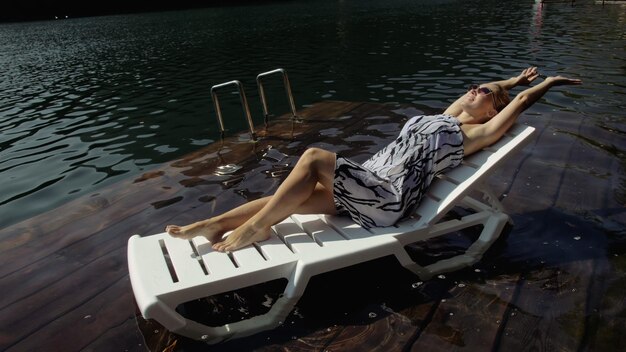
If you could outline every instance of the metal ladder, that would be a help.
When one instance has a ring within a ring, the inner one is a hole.
[[[219,99],[217,94],[217,90],[234,85],[237,87],[244,114],[244,118],[247,120],[251,137],[253,141],[256,141],[256,135],[249,107],[242,82],[234,80],[212,86],[211,91],[212,98],[216,112],[219,125],[221,138],[223,139],[225,130]],[[263,109],[265,125],[267,125],[269,119],[269,115],[264,88],[263,89],[262,78],[276,74],[281,74],[283,77],[283,82],[292,113],[292,120],[297,119],[296,110],[290,83],[286,71],[282,67],[274,70],[265,72],[258,75],[256,80]]]

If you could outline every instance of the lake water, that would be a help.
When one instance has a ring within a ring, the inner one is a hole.
[[[416,1],[295,1],[264,5],[111,16],[24,23],[0,24],[0,198],[0,228],[52,209],[70,200],[173,159],[220,139],[210,94],[210,86],[237,78],[244,83],[255,123],[262,123],[262,114],[255,85],[256,74],[280,67],[288,71],[298,109],[324,99],[412,104],[423,109],[442,109],[462,93],[468,84],[510,77],[529,65],[537,65],[545,75],[562,74],[584,79],[584,86],[556,88],[528,112],[532,117],[563,110],[603,130],[603,136],[570,136],[611,153],[616,165],[611,175],[596,175],[600,180],[608,177],[616,186],[612,196],[620,205],[626,203],[625,155],[623,145],[602,141],[623,140],[626,130],[626,8],[622,5],[600,6],[578,1],[575,7],[564,4],[542,4],[532,1]],[[225,92],[221,98],[228,130],[235,131],[247,128],[236,95]],[[267,85],[270,109],[275,115],[289,111],[279,80],[273,79]]]

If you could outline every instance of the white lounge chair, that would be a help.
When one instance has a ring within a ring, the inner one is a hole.
[[[499,236],[508,218],[497,198],[485,185],[485,178],[499,164],[528,142],[535,128],[516,125],[497,144],[467,158],[461,165],[442,176],[430,186],[413,219],[404,221],[392,227],[364,229],[346,217],[315,215],[294,215],[273,227],[273,234],[270,239],[227,254],[213,251],[205,238],[199,237],[191,241],[172,238],[165,233],[144,237],[135,234],[128,241],[128,256],[130,278],[137,303],[144,317],[156,320],[171,332],[212,343],[245,336],[276,327],[285,319],[301,296],[311,276],[393,254],[400,263],[424,280],[440,273],[451,271],[474,264]],[[284,277],[288,282],[283,294],[266,314],[216,327],[207,326],[183,317],[175,309],[181,303],[270,281]],[[409,244],[480,224],[484,226],[479,238],[461,255],[423,267],[412,261],[403,246]],[[438,221],[456,205],[462,205],[476,212],[457,220]],[[487,203],[466,196],[472,190],[482,192]]]

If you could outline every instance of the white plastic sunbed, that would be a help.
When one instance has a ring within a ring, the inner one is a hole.
[[[447,173],[431,184],[414,217],[392,227],[365,229],[352,222],[348,217],[316,215],[294,215],[273,227],[273,234],[270,239],[227,254],[213,251],[204,236],[186,240],[173,238],[165,233],[145,237],[131,236],[128,245],[128,257],[130,277],[136,300],[143,316],[157,321],[171,332],[212,343],[245,336],[276,327],[285,319],[304,292],[310,278],[315,275],[393,254],[401,264],[425,280],[435,275],[459,269],[477,262],[500,234],[508,218],[497,198],[486,186],[485,179],[491,171],[525,145],[534,131],[532,127],[516,125],[497,144],[465,159],[463,164]],[[283,294],[266,314],[216,327],[211,327],[183,317],[175,309],[181,303],[266,282],[284,277],[288,282]],[[481,224],[483,229],[479,237],[463,254],[422,267],[412,261],[404,248],[405,245]],[[476,212],[462,218],[438,222],[442,217],[458,204]],[[471,190],[482,192],[485,202],[471,198],[467,195]]]

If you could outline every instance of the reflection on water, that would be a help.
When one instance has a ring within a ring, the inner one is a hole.
[[[563,88],[551,93],[528,114],[544,117],[555,111],[570,111],[586,123],[606,127],[587,139],[622,151],[626,87],[623,6],[569,6],[510,1],[403,1],[368,2],[298,1],[269,5],[102,17],[0,25],[0,172],[5,184],[0,190],[0,228],[37,214],[83,194],[182,155],[220,138],[209,92],[212,85],[234,79],[241,80],[247,90],[255,123],[262,124],[262,113],[254,85],[255,74],[279,67],[288,70],[296,102],[301,106],[325,99],[409,103],[421,109],[441,109],[455,99],[468,83],[509,77],[528,65],[538,65],[544,73],[580,76],[585,82],[584,86]],[[228,131],[245,130],[236,94],[225,94],[221,100]],[[268,103],[276,114],[290,111],[279,80],[267,79]],[[613,175],[621,200],[625,192],[623,175]],[[322,137],[335,136],[339,131],[327,130],[319,132]],[[613,159],[624,167],[624,155],[618,152]],[[385,129],[383,121],[375,129]]]

